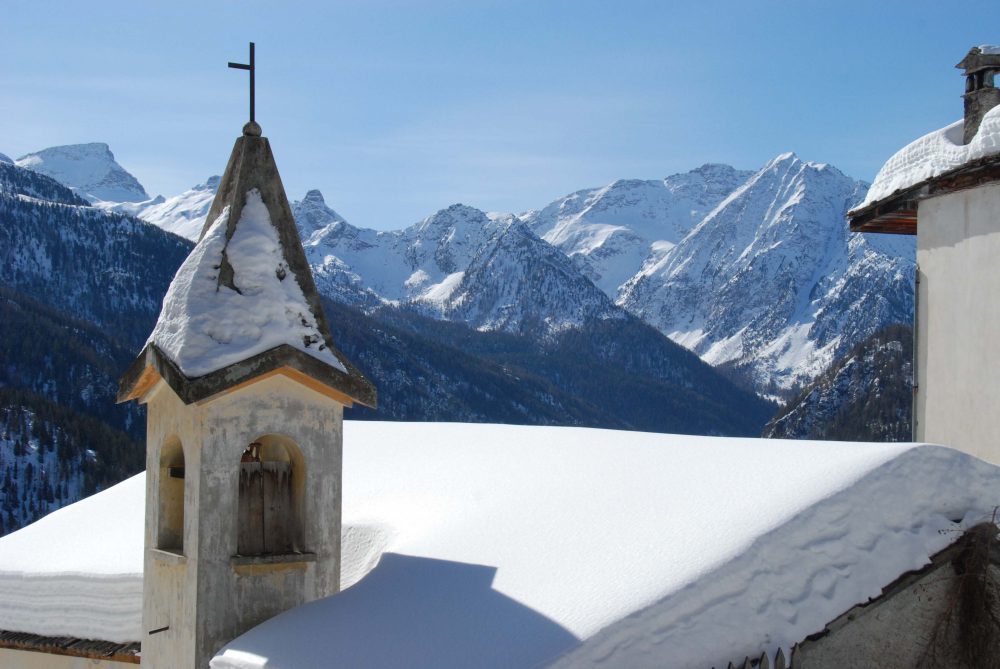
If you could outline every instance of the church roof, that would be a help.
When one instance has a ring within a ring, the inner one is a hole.
[[[161,378],[186,402],[198,401],[263,375],[283,373],[303,381],[315,380],[346,401],[376,406],[376,392],[372,384],[336,349],[269,144],[256,123],[249,123],[236,143],[197,244],[177,272],[165,296],[160,316],[144,348],[120,382],[119,402],[139,398]]]

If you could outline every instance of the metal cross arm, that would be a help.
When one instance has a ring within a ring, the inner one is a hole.
[[[244,64],[231,62],[227,63],[229,68],[248,70],[250,74],[250,122],[255,124],[255,59],[254,50],[255,46],[253,42],[249,43],[249,64]]]

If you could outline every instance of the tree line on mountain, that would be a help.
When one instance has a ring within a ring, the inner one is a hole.
[[[913,328],[907,324],[895,324],[885,328],[858,344],[803,389],[768,423],[763,432],[764,437],[886,442],[910,441],[912,437],[913,369]]]
[[[65,505],[116,483],[142,470],[145,458],[143,444],[99,419],[57,404],[46,398],[20,389],[0,388],[0,535],[13,531]]]

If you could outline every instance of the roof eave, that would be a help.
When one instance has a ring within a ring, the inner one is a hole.
[[[185,404],[200,402],[233,390],[252,381],[277,374],[283,374],[319,391],[330,390],[327,394],[346,406],[351,406],[355,402],[374,409],[377,405],[377,392],[373,384],[348,362],[343,361],[347,371],[342,371],[288,344],[283,344],[199,377],[191,378],[184,375],[177,365],[154,344],[149,343],[121,377],[117,399],[119,403],[141,399],[162,379]]]
[[[990,155],[969,162],[939,175],[931,177],[858,209],[848,212],[851,232],[874,232],[896,234],[917,234],[917,210],[920,200],[969,189],[991,182],[1000,181],[1000,155]]]

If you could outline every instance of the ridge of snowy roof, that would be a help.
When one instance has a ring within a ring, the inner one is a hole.
[[[864,200],[848,214],[852,216],[865,209],[919,184],[959,168],[974,161],[998,156],[1000,152],[1000,107],[995,107],[984,115],[977,134],[968,144],[962,144],[964,120],[960,120],[917,139],[898,151],[885,163],[878,173]]]
[[[363,404],[375,407],[377,395],[371,383],[336,349],[322,307],[281,180],[267,138],[245,133],[236,143],[196,246],[176,273],[165,296],[160,315],[144,349],[121,380],[119,402],[140,397],[149,384],[151,371],[157,373],[186,401],[196,401],[265,373],[292,368]]]

